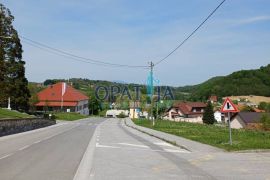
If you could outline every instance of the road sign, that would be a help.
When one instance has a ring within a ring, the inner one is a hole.
[[[231,146],[232,144],[232,139],[231,124],[231,116],[230,118],[231,114],[229,113],[235,113],[240,111],[237,108],[229,98],[227,98],[224,102],[222,106],[221,111],[223,113],[228,113],[228,117],[229,133],[229,142]]]
[[[224,102],[221,109],[221,112],[226,113],[230,112],[234,112],[235,113],[240,111],[237,109],[237,108],[229,98],[227,98]]]

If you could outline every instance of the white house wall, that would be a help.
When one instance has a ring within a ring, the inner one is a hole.
[[[76,112],[77,112],[84,115],[89,115],[88,102],[88,100],[82,100],[84,101],[79,101],[76,108]],[[84,107],[85,106],[87,107]]]

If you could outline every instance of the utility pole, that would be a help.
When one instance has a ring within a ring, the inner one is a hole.
[[[154,90],[153,81],[153,70],[154,64],[151,60],[150,65],[150,80],[151,94],[151,116],[153,123],[153,127],[155,125],[155,121],[153,117],[153,94]]]

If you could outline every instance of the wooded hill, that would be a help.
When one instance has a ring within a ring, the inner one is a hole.
[[[173,91],[176,100],[182,100],[205,101],[211,95],[216,95],[220,98],[225,96],[240,95],[251,95],[266,96],[270,96],[270,64],[266,66],[259,69],[249,70],[243,70],[235,72],[227,76],[222,76],[214,77],[200,84],[196,85],[187,86],[179,87],[171,87]],[[68,81],[73,83],[73,87],[82,91],[89,95],[94,93],[95,87],[99,85],[105,86],[109,87],[114,85],[123,86],[128,86],[132,94],[133,91],[133,86],[139,84],[127,84],[116,82],[97,80],[93,80],[77,78],[73,78]],[[46,80],[43,85],[53,84],[60,81],[66,81],[68,80],[55,79],[53,80]],[[142,95],[146,95],[146,87],[144,84],[141,89]]]
[[[266,96],[270,96],[270,64],[264,67],[260,67],[260,69],[248,70],[243,70],[235,72],[227,76],[221,76],[212,78],[203,83],[194,86],[190,86],[180,87],[176,89],[179,91],[184,91],[190,93],[190,98],[196,100],[204,100],[211,95],[216,95],[220,97],[236,95],[251,95]]]

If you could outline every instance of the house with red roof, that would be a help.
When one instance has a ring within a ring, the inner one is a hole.
[[[208,98],[208,102],[209,100],[213,105],[213,103],[217,103],[218,101],[218,97],[214,95],[212,95]]]
[[[49,85],[48,87],[37,94],[39,101],[35,106],[37,107],[37,110],[44,111],[44,110],[57,111],[72,112],[76,112],[82,114],[88,115],[89,113],[88,105],[89,99],[87,96],[70,86],[67,83],[61,82],[58,83],[53,85]]]
[[[201,123],[202,122],[202,118],[204,111],[205,107],[207,106],[205,103],[201,102],[182,102],[174,104],[171,108],[170,107],[167,111],[167,114],[165,118],[166,119],[176,121],[184,121],[193,122],[197,122]]]

